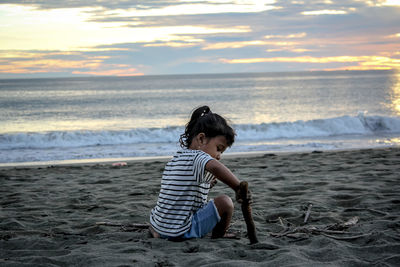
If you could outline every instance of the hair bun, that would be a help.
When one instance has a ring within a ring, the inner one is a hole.
[[[208,114],[212,112],[211,111],[209,107],[210,106],[200,106],[202,107],[198,107],[192,114],[191,120],[196,120],[203,116]]]
[[[212,113],[209,107],[207,106],[205,106],[201,114],[200,113],[200,117],[201,117],[208,114],[212,114]]]

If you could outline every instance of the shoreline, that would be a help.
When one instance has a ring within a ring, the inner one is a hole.
[[[18,162],[0,163],[0,168],[27,167],[59,166],[78,165],[85,165],[108,164],[123,162],[129,163],[143,161],[143,162],[156,161],[168,161],[172,156],[172,154],[167,156],[146,156],[132,157],[110,158],[77,159],[61,160],[42,161],[26,162]],[[223,155],[222,159],[230,159],[240,157],[257,157],[262,156],[266,154],[285,155],[304,153],[311,153],[315,152],[319,153],[340,152],[347,151],[376,150],[392,148],[400,148],[400,146],[380,146],[374,147],[356,148],[352,148],[344,149],[342,148],[325,150],[315,149],[288,151],[272,151],[274,150],[260,151],[234,152],[229,152]]]
[[[166,161],[172,157],[172,155],[168,156],[159,156],[137,157],[132,157],[110,158],[103,158],[85,159],[63,160],[46,161],[24,162],[0,163],[0,168],[25,167],[55,166],[68,165],[86,165],[105,164],[109,164],[121,162],[125,162],[129,163],[141,161],[145,162],[152,161]],[[261,156],[265,154],[272,154],[272,151],[258,151],[254,152],[239,152],[227,153],[222,157],[228,159],[238,157],[253,157]],[[274,152],[274,154],[286,154],[295,153],[297,152]]]

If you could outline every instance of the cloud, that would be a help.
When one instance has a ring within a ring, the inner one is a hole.
[[[384,6],[400,6],[400,2],[397,0],[368,0],[366,1],[362,1],[364,2],[368,5],[371,6],[375,6],[379,7]]]
[[[180,36],[180,40],[167,42],[161,42],[153,43],[143,44],[143,47],[163,47],[161,46],[168,47],[180,48],[183,47],[191,47],[199,44],[200,43],[204,42],[204,40],[200,39],[195,39],[191,37],[187,38],[184,37],[186,36]]]
[[[395,33],[397,34],[388,35],[387,38],[400,38],[400,33]]]
[[[226,42],[210,44],[207,45],[202,48],[203,50],[220,49],[234,49],[246,47],[251,46],[269,46],[288,47],[292,47],[297,45],[298,43],[296,42],[282,41],[268,41],[258,40],[255,40],[251,41],[231,42]]]
[[[70,72],[74,74],[101,75],[129,76],[138,75],[144,75],[142,73],[132,66],[127,64],[110,64],[105,61],[111,58],[108,56],[98,56],[100,55],[89,56],[85,55],[80,52],[72,52],[36,51],[28,51],[24,52],[14,51],[2,51],[0,54],[0,73],[22,74],[25,73],[45,73]]]
[[[82,71],[73,71],[72,74],[86,75],[105,76],[141,76],[145,74],[136,71],[138,70],[134,68],[129,68],[128,66],[122,65],[111,65],[106,67],[112,68],[110,69],[102,70]]]
[[[258,1],[219,1],[223,3],[216,1],[197,1],[192,3],[178,2],[174,5],[174,4],[162,7],[156,7],[143,9],[134,7],[127,9],[115,9],[102,13],[103,15],[108,16],[128,18],[137,17],[153,17],[166,16],[189,15],[211,14],[234,13],[248,13],[261,12],[277,8],[269,4],[275,1],[264,1],[260,0]]]
[[[312,15],[342,15],[347,14],[347,11],[341,10],[317,10],[313,11],[304,11],[300,13],[307,16]]]
[[[251,63],[272,62],[289,62],[312,63],[317,63],[340,62],[354,62],[359,61],[359,57],[348,56],[332,57],[327,57],[319,58],[307,56],[303,56],[301,57],[284,57],[262,58],[254,58],[232,59],[228,60],[226,59],[222,59],[223,62],[231,64],[246,64]]]
[[[298,42],[292,40],[295,39],[301,39],[306,37],[308,35],[304,32],[300,33],[291,34],[283,35],[267,35],[262,38],[267,39],[267,40],[252,40],[244,41],[222,42],[216,42],[207,44],[203,46],[202,50],[221,49],[234,49],[246,47],[251,46],[279,46],[282,50],[285,46],[286,49],[294,49],[294,46],[298,45]],[[268,40],[270,39],[273,41]]]
[[[300,33],[291,34],[285,35],[268,35],[264,36],[264,38],[269,39],[288,39],[299,38],[303,38],[307,36],[307,34],[306,32],[302,32]]]
[[[149,43],[153,42],[158,43],[161,41],[170,43],[175,41],[187,43],[189,39],[196,40],[194,37],[188,37],[188,35],[204,35],[245,33],[251,31],[247,25],[237,25],[229,27],[219,27],[216,25],[182,25],[151,27],[140,27],[132,28],[120,22],[113,22],[97,23],[89,21],[90,17],[87,12],[92,10],[87,8],[83,9],[67,9],[45,10],[37,10],[30,7],[24,7],[18,6],[17,12],[15,12],[14,6],[0,5],[0,9],[7,13],[7,20],[10,25],[0,30],[0,35],[4,41],[0,43],[0,49],[7,50],[13,49],[26,50],[62,50],[67,51],[74,50],[102,45],[121,43]]]
[[[328,70],[339,69],[364,70],[369,69],[400,69],[400,59],[393,58],[380,56],[347,56],[325,57],[321,57],[301,56],[299,57],[282,57],[260,58],[253,58],[231,59],[221,59],[221,62],[231,64],[250,64],[257,63],[276,62],[299,63],[325,64],[328,63],[357,63],[357,65],[351,65],[345,66],[338,68],[331,68]]]
[[[109,1],[88,0],[80,1],[33,0],[23,1],[3,0],[0,6],[0,70],[3,78],[8,73],[34,73],[72,75],[115,75],[160,74],[210,72],[272,71],[350,68],[397,68],[396,55],[400,50],[399,36],[400,14],[399,4],[395,1],[372,0],[368,1],[354,0],[333,1],[325,0],[286,1],[238,0],[209,0],[127,1],[123,0]],[[382,57],[390,60],[380,61],[372,57]]]
[[[181,5],[184,7],[192,5],[206,5],[211,8],[210,12],[213,12],[212,6],[217,8],[220,7],[225,8],[229,7],[236,10],[240,7],[243,13],[243,8],[247,8],[251,10],[263,10],[276,2],[273,0],[197,0],[193,1],[187,0],[172,0],[168,1],[150,0],[142,1],[144,0],[129,0],[131,1],[121,0],[108,1],[88,0],[81,1],[71,0],[64,0],[61,5],[60,0],[30,0],[22,2],[18,0],[2,0],[2,4],[20,4],[30,6],[34,6],[39,9],[59,9],[60,7],[67,8],[98,7],[112,10],[119,9],[126,10],[130,8],[136,8],[137,10],[144,11],[164,10],[175,6],[179,10]]]
[[[168,5],[168,1],[164,2],[156,0],[145,0],[147,1],[137,0],[130,1],[120,0],[107,1],[89,0],[80,1],[72,0],[63,0],[61,5],[60,0],[45,0],[47,1],[39,0],[30,0],[21,2],[20,0],[2,0],[2,4],[11,4],[29,6],[33,6],[36,8],[46,10],[50,9],[69,8],[95,7],[101,6],[108,9],[123,8],[127,8],[133,6],[138,6],[145,9],[147,7],[161,6]]]

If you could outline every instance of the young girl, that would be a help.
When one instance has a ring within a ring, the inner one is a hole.
[[[225,183],[235,191],[237,200],[241,201],[239,190],[240,181],[229,169],[219,162],[222,153],[234,143],[235,133],[222,116],[212,113],[208,105],[195,109],[180,139],[182,150],[176,153],[171,161],[167,163],[162,177],[161,188],[156,206],[151,211],[150,217],[151,231],[154,237],[159,237],[171,240],[177,240],[193,238],[200,238],[212,231],[212,238],[223,237],[230,223],[234,208],[231,198],[226,195],[221,195],[207,202],[208,192],[218,179]]]

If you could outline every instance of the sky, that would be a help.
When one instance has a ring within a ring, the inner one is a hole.
[[[400,0],[286,1],[260,0],[175,0],[165,1],[149,0],[143,1],[109,0],[34,0],[16,1],[1,0],[0,5],[0,78],[70,77],[79,76],[123,76],[179,74],[214,73],[344,70],[400,69]]]

